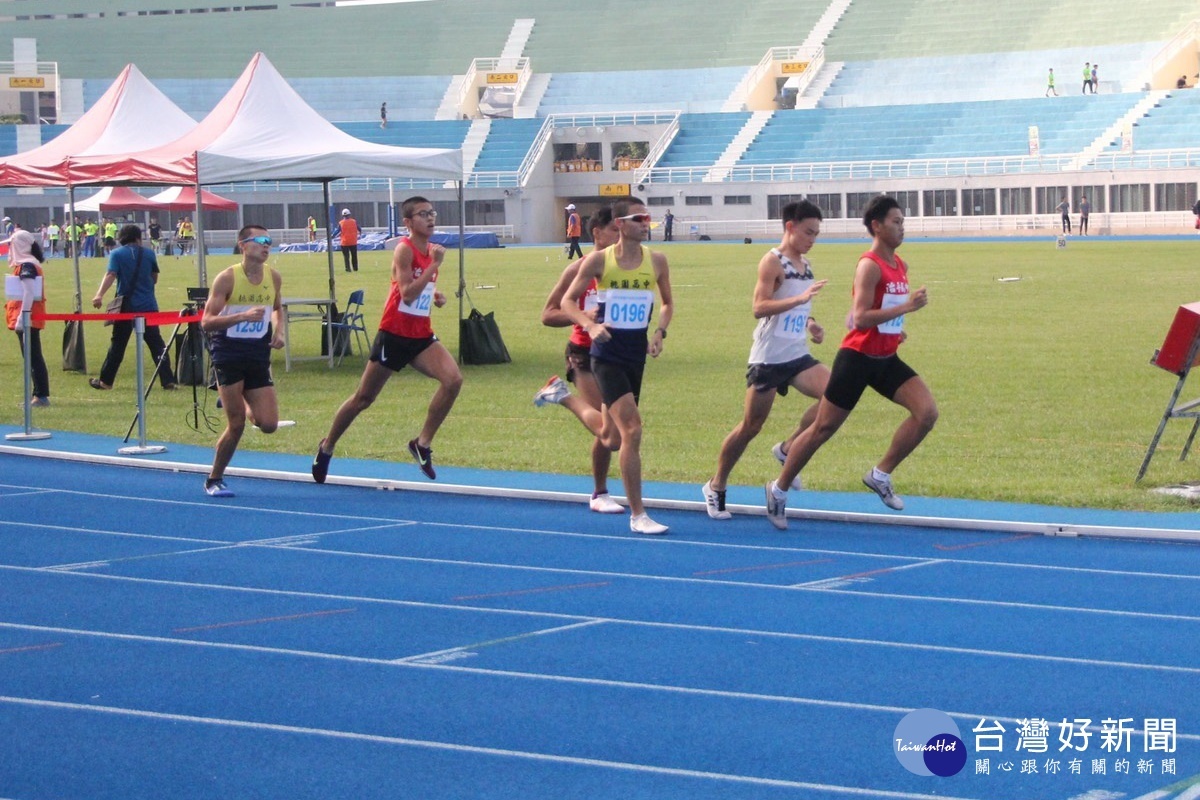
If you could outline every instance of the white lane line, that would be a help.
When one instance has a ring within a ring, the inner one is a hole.
[[[468,654],[484,648],[562,632],[609,623],[605,620],[595,619],[576,623],[533,631],[452,648],[399,658],[389,662],[394,664],[411,663],[422,663],[426,664],[443,663],[458,656]]]
[[[973,799],[862,788],[738,775],[582,757],[565,756],[546,753],[443,742],[392,736],[232,719],[157,712],[117,707],[0,696],[0,703],[66,711],[97,713],[176,723],[184,723],[276,733],[297,734],[332,739],[364,742],[551,763],[672,776],[769,787],[818,790],[860,797],[888,798],[898,800],[925,800],[936,797],[940,800],[969,800]]]

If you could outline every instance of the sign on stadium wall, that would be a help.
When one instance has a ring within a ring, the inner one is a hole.
[[[519,73],[513,72],[493,72],[487,74],[487,81],[488,85],[516,85],[519,81]]]
[[[784,75],[794,75],[801,74],[807,71],[810,63],[806,61],[804,62],[785,62],[781,64],[781,73]]]
[[[44,77],[22,77],[10,76],[8,79],[8,85],[10,89],[25,90],[42,90],[46,88],[46,81]]]
[[[599,187],[599,195],[603,197],[625,197],[631,195],[631,185],[627,183],[622,184],[601,184]]]

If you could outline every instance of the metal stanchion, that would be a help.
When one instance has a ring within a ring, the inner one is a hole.
[[[51,437],[50,432],[32,431],[31,394],[32,390],[31,357],[31,310],[22,310],[22,317],[23,328],[22,337],[24,367],[23,371],[24,383],[24,432],[6,434],[6,440],[19,441],[44,440]]]
[[[153,454],[165,452],[167,447],[159,445],[147,445],[146,441],[145,418],[145,401],[144,334],[146,325],[144,316],[138,316],[134,320],[136,355],[137,410],[138,416],[138,445],[119,448],[118,453],[124,455],[136,455]]]

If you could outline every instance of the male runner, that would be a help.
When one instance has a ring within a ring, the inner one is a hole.
[[[447,297],[436,289],[436,279],[445,254],[444,248],[429,241],[435,229],[437,215],[431,203],[423,197],[415,196],[404,201],[400,210],[410,234],[399,241],[393,254],[391,287],[376,338],[358,388],[338,409],[326,437],[319,444],[312,466],[312,476],[317,483],[324,483],[336,444],[357,417],[372,404],[391,376],[410,364],[419,372],[438,381],[439,385],[430,402],[424,424],[417,437],[408,442],[408,450],[425,476],[431,480],[436,479],[431,447],[433,439],[452,407],[461,389],[463,378],[454,358],[433,332],[430,318],[431,308],[446,305]]]
[[[896,253],[904,238],[904,215],[895,198],[880,194],[868,202],[862,221],[873,237],[872,247],[861,257],[855,270],[851,316],[852,329],[847,333],[834,361],[827,387],[818,407],[816,419],[792,444],[779,478],[765,485],[768,520],[778,529],[786,529],[786,490],[813,455],[844,423],[868,386],[909,412],[909,416],[899,426],[883,459],[862,480],[890,509],[903,510],[903,500],[894,493],[890,475],[934,427],[938,414],[935,400],[923,380],[896,354],[905,336],[903,329],[904,315],[924,308],[928,301],[925,286],[910,293],[907,267]]]
[[[620,435],[621,448],[619,460],[626,498],[631,510],[630,528],[638,534],[666,534],[668,527],[655,522],[646,514],[642,499],[642,465],[640,452],[642,422],[638,407],[646,356],[659,356],[674,312],[667,257],[641,245],[648,235],[651,216],[642,201],[631,197],[618,200],[613,206],[613,215],[619,225],[619,239],[613,246],[586,255],[561,304],[562,310],[591,336],[592,368],[605,405],[605,429],[614,424]],[[594,320],[579,305],[593,279],[597,282],[600,303]],[[649,333],[656,289],[661,301],[656,329]]]
[[[594,437],[591,462],[594,481],[594,492],[589,504],[592,511],[603,513],[622,513],[625,509],[608,495],[607,480],[612,451],[620,448],[614,427],[609,431],[610,441],[602,441],[600,436],[603,431],[603,400],[591,367],[591,338],[582,326],[575,324],[566,347],[566,382],[555,374],[535,395],[534,404],[539,407],[549,404],[558,404],[572,412]],[[577,274],[581,259],[568,264],[547,299],[541,315],[542,324],[552,328],[572,326],[571,318],[561,309],[561,300]],[[619,237],[619,224],[613,220],[611,207],[603,207],[593,214],[589,220],[595,250],[601,250],[616,243]],[[597,305],[597,285],[592,281],[580,301],[580,308],[594,321]],[[574,383],[579,394],[571,394],[567,381]]]
[[[806,200],[786,204],[781,212],[784,230],[780,245],[763,256],[758,267],[758,276],[753,298],[753,313],[757,320],[746,378],[747,386],[743,419],[725,438],[719,454],[716,473],[702,488],[708,516],[724,521],[732,516],[725,506],[726,485],[729,475],[748,445],[757,435],[768,418],[776,395],[786,395],[790,387],[811,398],[820,398],[825,390],[830,371],[809,353],[808,336],[818,345],[824,340],[824,329],[811,316],[811,300],[828,281],[815,281],[806,255],[815,243],[823,217],[820,208]],[[817,407],[815,403],[802,414],[798,429],[786,441],[775,445],[772,452],[783,462],[787,447],[815,419]]]
[[[205,306],[201,326],[208,336],[211,359],[227,424],[217,443],[211,472],[205,483],[205,492],[212,497],[234,497],[223,480],[224,472],[236,450],[248,419],[264,433],[271,434],[278,428],[278,404],[270,367],[270,350],[283,348],[286,333],[281,301],[281,277],[279,272],[266,266],[272,244],[268,231],[261,226],[247,225],[237,234],[242,262],[224,270],[215,278]]]

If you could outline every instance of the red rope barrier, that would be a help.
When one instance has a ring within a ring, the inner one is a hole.
[[[200,322],[204,316],[199,313],[187,314],[181,310],[170,312],[143,312],[112,314],[89,313],[67,314],[33,314],[31,318],[35,321],[124,321],[144,317],[148,326]]]

